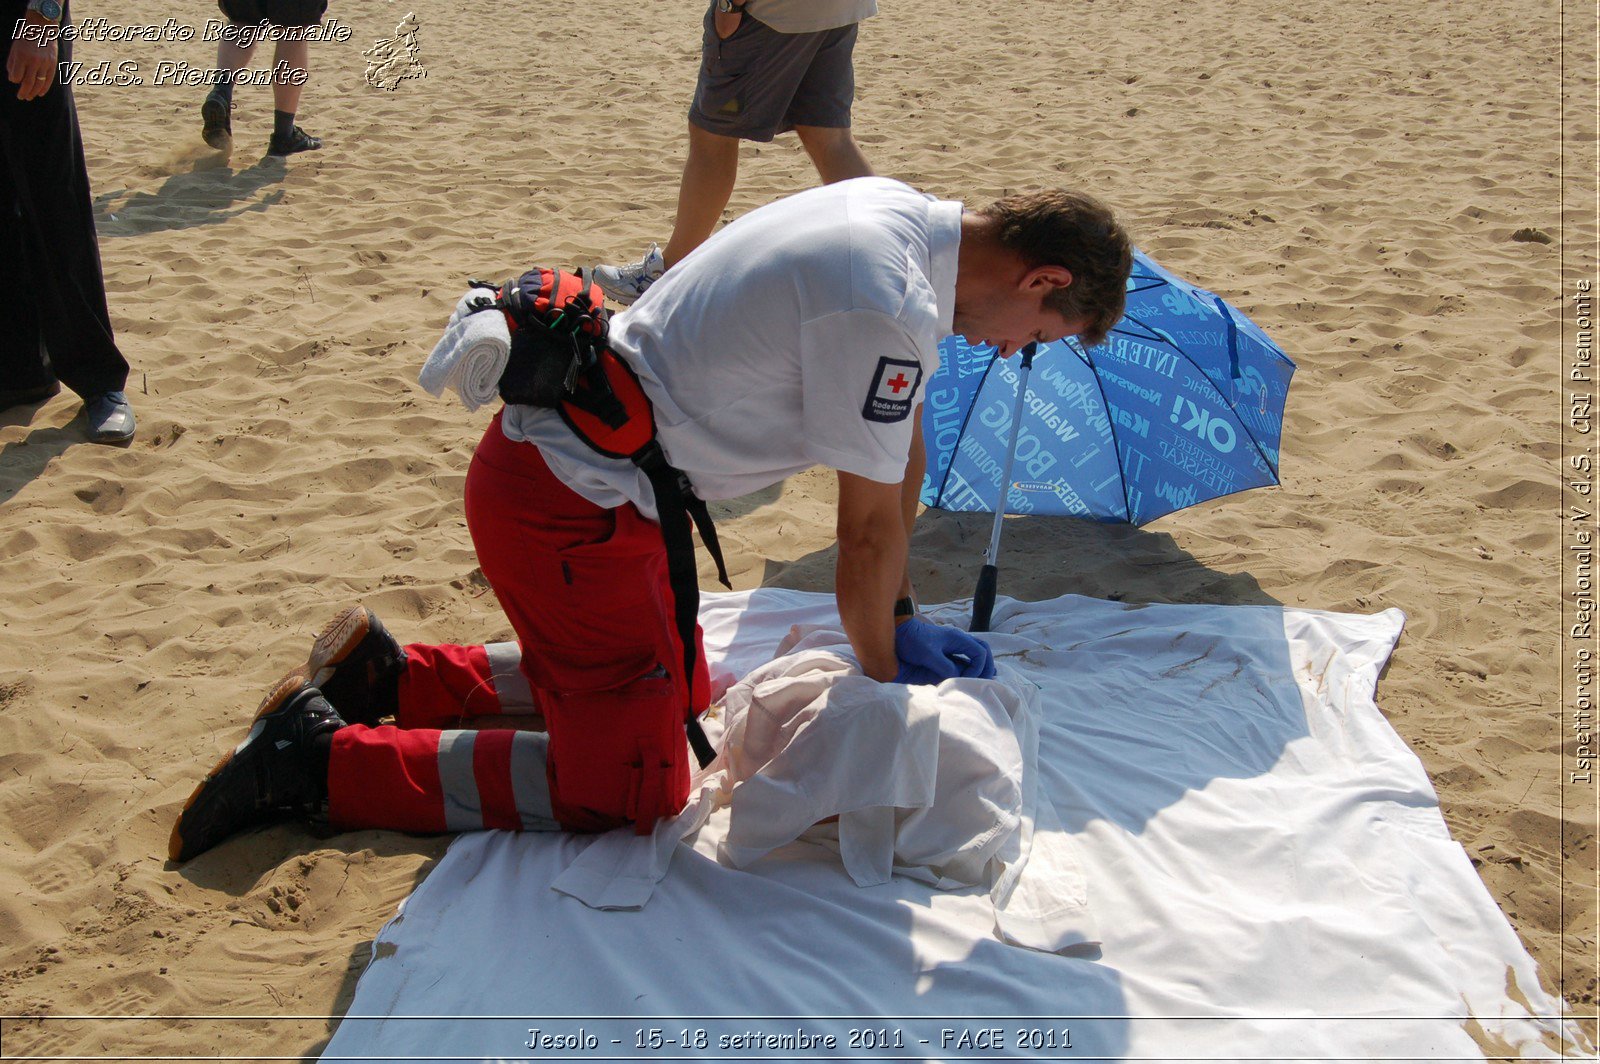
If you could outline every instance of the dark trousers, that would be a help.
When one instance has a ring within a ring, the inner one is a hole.
[[[130,368],[116,345],[108,312],[85,161],[71,88],[59,79],[45,96],[24,102],[17,99],[17,87],[0,75],[0,391],[22,390],[50,383],[52,371],[41,358],[41,340],[56,378],[84,397],[124,388]],[[25,0],[0,0],[0,70],[9,53],[16,21],[24,16]],[[70,60],[71,42],[60,42],[60,61]]]

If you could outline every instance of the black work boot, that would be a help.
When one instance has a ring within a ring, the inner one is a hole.
[[[264,700],[246,737],[235,749],[224,755],[190,796],[171,832],[168,857],[177,862],[188,861],[234,834],[251,827],[290,818],[311,816],[322,812],[327,796],[326,739],[318,751],[316,740],[346,725],[298,669],[279,682]]]
[[[316,637],[305,670],[308,679],[348,723],[373,726],[383,717],[395,715],[398,707],[398,682],[406,667],[405,652],[370,609],[356,603],[342,610]]]

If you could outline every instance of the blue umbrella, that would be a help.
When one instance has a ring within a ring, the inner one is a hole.
[[[941,365],[925,389],[923,431],[929,460],[920,500],[927,505],[953,511],[996,513],[990,548],[975,597],[972,631],[987,631],[996,588],[1001,520],[1005,514],[1058,514],[1139,525],[1206,500],[1277,482],[1283,409],[1295,365],[1263,331],[1224,300],[1169,273],[1139,251],[1135,253],[1124,315],[1101,345],[1085,349],[1073,339],[1026,347],[1018,360],[998,359],[992,346],[973,347],[957,336],[941,343]]]

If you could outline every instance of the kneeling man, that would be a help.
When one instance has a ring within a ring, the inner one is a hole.
[[[432,832],[473,828],[604,830],[631,823],[644,833],[686,802],[691,770],[684,728],[710,701],[703,653],[685,651],[653,490],[639,467],[592,452],[554,410],[510,404],[495,416],[475,454],[466,482],[466,517],[479,559],[518,640],[498,647],[401,647],[364,607],[348,608],[318,636],[309,660],[268,694],[246,739],[217,765],[190,798],[171,834],[171,858],[185,861],[245,827],[290,816],[325,814],[334,825]],[[1110,211],[1089,196],[1060,190],[1013,196],[974,211],[875,176],[840,182],[773,202],[726,226],[612,320],[610,345],[637,375],[649,400],[664,453],[704,501],[740,497],[819,464],[838,475],[836,594],[843,627],[863,673],[882,682],[933,683],[955,675],[992,675],[992,656],[980,639],[917,617],[906,563],[924,465],[918,418],[923,384],[938,366],[938,343],[953,331],[1008,356],[1028,343],[1072,336],[1097,344],[1121,315],[1132,253],[1129,239]],[[548,732],[449,730],[450,722],[503,708],[542,713]]]

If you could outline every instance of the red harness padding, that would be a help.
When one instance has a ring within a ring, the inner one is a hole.
[[[631,460],[655,444],[656,433],[652,407],[636,375],[609,347],[598,349],[596,356],[599,378],[593,371],[578,377],[571,398],[563,401],[558,409],[565,422],[590,448],[607,457]],[[619,404],[625,418],[615,425],[616,417],[608,418],[594,411],[607,404],[608,398]]]

